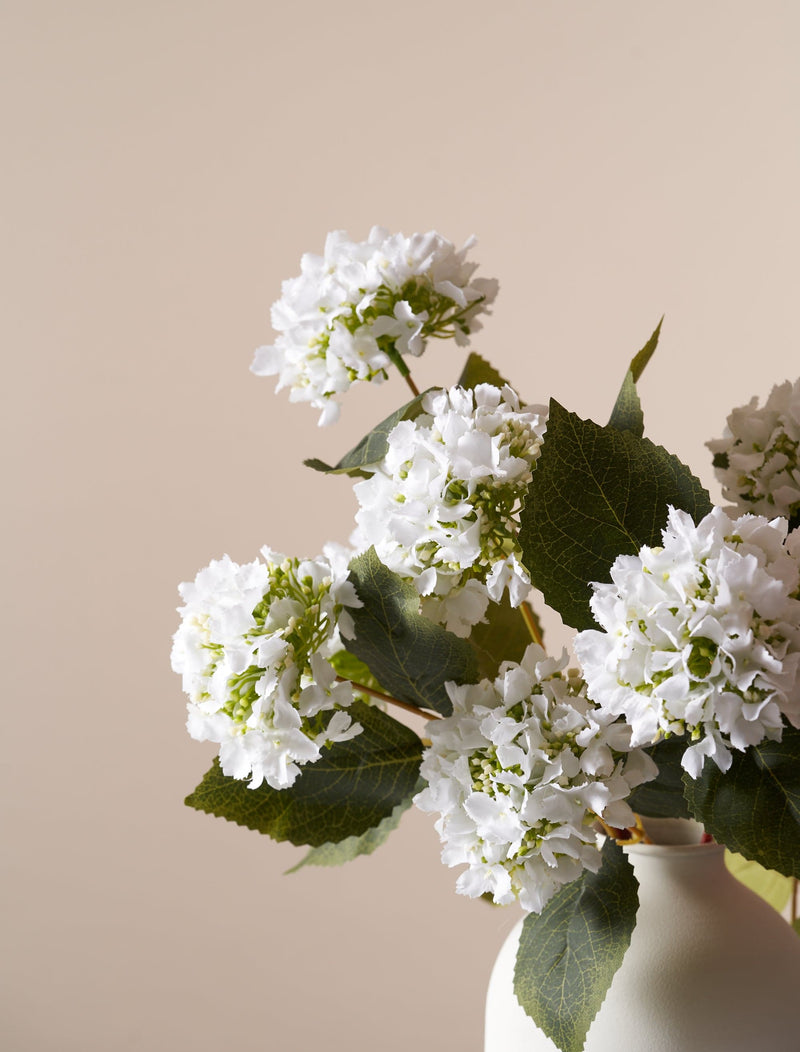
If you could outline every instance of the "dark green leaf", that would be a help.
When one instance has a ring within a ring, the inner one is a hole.
[[[583,877],[561,889],[539,915],[529,914],[523,925],[515,972],[515,993],[524,1010],[563,1052],[581,1052],[587,1034],[629,945],[638,906],[638,884],[626,856],[614,842],[608,841],[603,850],[603,866],[597,874],[586,873]]]
[[[508,383],[489,362],[475,352],[470,352],[458,382],[458,386],[471,389],[481,384],[490,384],[497,387],[502,387]]]
[[[337,843],[325,843],[312,849],[292,868],[286,873],[294,873],[307,865],[322,866],[338,866],[350,861],[361,855],[369,855],[385,842],[389,835],[399,824],[401,817],[411,806],[413,793],[408,798],[396,806],[390,815],[360,836],[351,836]],[[417,784],[417,791],[424,787],[424,782]]]
[[[520,539],[524,563],[535,587],[541,590],[548,605],[558,611],[565,623],[580,630],[595,627],[589,604],[592,581],[609,581],[611,565],[619,554],[636,554],[643,545],[660,545],[670,505],[689,512],[696,522],[712,509],[710,498],[698,479],[677,458],[649,440],[578,417],[551,400],[546,436],[521,515]]]
[[[628,431],[641,438],[644,432],[644,420],[636,384],[657,347],[663,320],[663,316],[647,343],[634,357],[631,361],[609,421],[609,425],[619,430]]]
[[[479,678],[493,679],[497,674],[499,665],[504,661],[520,661],[527,647],[534,640],[525,622],[521,608],[512,608],[506,594],[500,603],[490,603],[486,611],[487,622],[474,626],[468,640],[476,653]],[[540,637],[542,634],[539,620],[528,605],[529,611]]]
[[[350,575],[363,606],[349,610],[355,626],[355,638],[346,640],[348,650],[364,661],[388,693],[403,701],[447,715],[453,710],[444,685],[449,679],[459,683],[474,682],[477,677],[476,660],[470,644],[419,614],[419,596],[413,584],[404,581],[381,563],[374,548],[353,559],[350,565]]]
[[[656,780],[640,785],[633,790],[627,801],[633,810],[640,815],[661,818],[691,818],[684,794],[683,779],[684,770],[681,765],[681,760],[687,745],[686,737],[673,735],[652,746],[645,747],[644,751],[649,754],[659,767],[659,774]]]
[[[292,787],[278,791],[264,784],[256,789],[249,789],[246,782],[224,776],[217,760],[196,789],[185,801],[188,806],[221,817],[265,834],[278,841],[288,840],[295,844],[316,846],[363,834],[386,818],[413,793],[418,779],[422,745],[416,734],[378,709],[356,700],[349,709],[354,719],[362,725],[363,731],[352,739],[325,748],[319,761],[306,765]]]
[[[719,843],[767,868],[789,876],[800,877],[800,730],[786,726],[781,743],[766,741],[743,752],[734,750],[731,768],[724,773],[708,758],[698,780],[684,774],[685,792],[692,814]]]
[[[800,934],[800,917],[792,922],[792,926],[799,936]]]
[[[422,401],[430,389],[428,389],[398,409],[374,428],[334,466],[316,458],[304,460],[305,465],[318,471],[330,474],[345,474],[356,477],[368,477],[370,473],[364,469],[376,464],[385,456],[388,450],[388,435],[398,423],[404,420],[413,420],[423,412]]]

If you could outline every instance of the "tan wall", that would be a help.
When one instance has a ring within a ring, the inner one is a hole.
[[[490,964],[514,916],[456,896],[429,818],[411,813],[386,848],[344,870],[282,875],[301,853],[181,806],[214,753],[185,736],[183,694],[167,662],[179,582],[223,552],[248,561],[263,542],[301,555],[348,534],[353,506],[347,483],[301,470],[302,457],[337,455],[404,394],[400,385],[354,393],[336,430],[317,431],[314,411],[292,405],[247,371],[253,347],[269,340],[268,307],[305,250],[320,250],[326,230],[341,227],[360,239],[374,222],[407,232],[434,227],[457,242],[476,232],[483,273],[502,279],[495,315],[476,343],[534,401],[554,395],[579,413],[605,419],[628,359],[666,311],[662,348],[641,385],[650,432],[711,479],[704,439],[720,434],[728,408],[797,373],[800,8],[789,0],[690,2],[356,2],[7,0],[0,5],[3,235],[5,488],[3,798],[3,1047],[13,1052],[210,1052],[258,1049],[481,1049],[482,999]],[[461,353],[441,345],[420,364],[421,383],[454,381]]]

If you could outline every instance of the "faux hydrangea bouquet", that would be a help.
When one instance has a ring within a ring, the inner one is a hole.
[[[224,555],[182,586],[182,621],[173,641],[172,666],[183,678],[191,736],[219,743],[219,758],[186,803],[310,850],[301,864],[336,864],[377,849],[412,803],[435,816],[445,864],[462,867],[455,888],[466,895],[519,904],[527,914],[517,967],[517,993],[527,1012],[566,1049],[578,1049],[629,943],[637,909],[636,885],[620,843],[645,836],[641,816],[695,818],[716,841],[793,881],[800,876],[800,381],[776,386],[761,409],[756,400],[731,413],[724,438],[709,443],[728,507],[715,507],[698,479],[674,456],[646,438],[636,384],[658,343],[660,326],[629,366],[607,425],[597,425],[554,402],[529,405],[482,357],[470,352],[455,387],[417,391],[409,366],[434,337],[467,346],[497,294],[496,282],[475,277],[476,263],[435,232],[408,238],[375,228],[364,243],[331,233],[322,257],[307,255],[271,312],[277,342],[258,350],[252,368],[321,412],[321,425],[336,421],[340,399],[354,383],[379,383],[399,371],[413,396],[332,466],[315,459],[308,467],[354,479],[359,509],[349,546],[329,544],[317,557],[285,556],[267,548],[243,566]],[[575,631],[573,669],[566,654],[548,654],[528,595],[533,586]],[[564,952],[554,969],[553,950],[569,925],[584,932],[585,953]],[[573,1032],[554,1016],[565,986],[578,1006]],[[393,714],[398,706],[420,719],[399,722]]]

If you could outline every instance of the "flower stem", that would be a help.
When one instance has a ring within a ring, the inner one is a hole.
[[[419,396],[420,392],[411,376],[410,372],[405,373],[405,379],[407,384],[415,397]]]
[[[383,348],[392,363],[398,370],[405,380],[415,397],[419,396],[419,390],[411,376],[410,371],[402,356],[392,344]]]
[[[533,641],[544,648],[542,635],[537,624],[532,609],[527,601],[523,601],[520,606],[521,613]]]
[[[402,701],[375,689],[368,687],[353,680],[349,680],[344,677],[337,677],[337,682],[350,682],[354,689],[358,692],[366,694],[386,703],[394,705],[404,709],[428,721],[441,718],[438,714],[430,713],[407,702]]]

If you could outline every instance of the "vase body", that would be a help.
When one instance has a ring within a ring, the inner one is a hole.
[[[654,845],[626,847],[639,884],[639,908],[630,946],[587,1036],[584,1052],[799,1052],[800,1030],[797,1011],[800,1000],[800,938],[779,914],[730,875],[724,863],[724,849],[716,845]],[[518,923],[502,948],[491,977],[487,999],[485,1052],[557,1052],[555,1045],[540,1031],[520,1007],[513,992],[513,973],[522,922]]]

